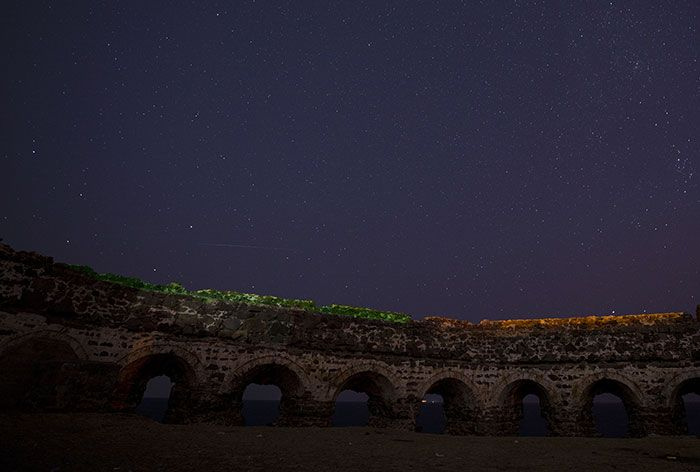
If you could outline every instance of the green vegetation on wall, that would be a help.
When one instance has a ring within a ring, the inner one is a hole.
[[[372,319],[376,319],[394,322],[405,323],[411,321],[411,316],[402,313],[387,311],[380,311],[367,308],[333,304],[320,307],[319,311],[322,313],[349,316],[360,318]]]
[[[208,300],[219,300],[229,302],[238,302],[253,305],[261,305],[298,308],[314,312],[328,314],[401,323],[405,323],[413,320],[410,316],[402,313],[387,311],[382,311],[365,308],[334,304],[318,307],[313,300],[289,299],[273,296],[244,293],[233,291],[222,291],[211,289],[205,289],[193,291],[188,290],[180,284],[175,282],[166,285],[152,284],[133,277],[129,277],[108,273],[100,274],[87,266],[69,265],[70,268],[99,280],[115,283],[137,289],[170,294],[183,295]]]
[[[134,277],[129,277],[108,273],[99,274],[91,268],[87,266],[73,265],[69,265],[72,269],[90,276],[99,280],[116,283],[122,285],[137,289],[166,293],[188,295],[191,293],[178,283],[174,282],[167,285],[160,285],[148,283]]]
[[[194,296],[203,298],[221,300],[231,302],[240,302],[255,305],[269,305],[281,307],[294,307],[309,310],[316,310],[315,303],[311,300],[289,299],[273,296],[244,293],[233,291],[222,291],[211,289],[204,289],[188,293]]]

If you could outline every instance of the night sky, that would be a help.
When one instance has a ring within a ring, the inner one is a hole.
[[[700,301],[700,37],[700,1],[569,2],[207,2],[33,2],[3,1],[0,127],[0,237],[14,248],[37,251],[63,261],[162,283],[178,280],[190,289],[218,288],[401,311],[419,318],[431,314],[470,319],[693,310]]]

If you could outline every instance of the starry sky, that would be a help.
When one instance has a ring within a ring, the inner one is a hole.
[[[3,73],[0,77],[0,237],[14,248],[41,252],[60,260],[160,283],[179,281],[189,289],[219,288],[400,311],[414,316],[441,315],[472,320],[522,317],[694,310],[700,298],[700,40],[700,1],[568,2],[378,2],[253,2],[108,1],[35,2],[5,1],[1,23]]]

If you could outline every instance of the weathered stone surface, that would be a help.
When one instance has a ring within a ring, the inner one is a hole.
[[[684,428],[681,395],[700,390],[700,323],[685,313],[532,320],[486,321],[477,324],[435,317],[405,324],[361,320],[286,308],[251,306],[239,303],[209,302],[185,296],[142,291],[94,279],[44,256],[0,247],[0,407],[53,410],[130,410],[138,403],[149,377],[166,374],[175,381],[167,419],[177,422],[206,421],[240,424],[242,392],[249,383],[275,383],[283,392],[279,425],[329,425],[337,394],[349,388],[368,393],[372,425],[413,429],[421,398],[429,392],[444,396],[448,432],[456,434],[515,434],[520,416],[523,396],[537,394],[553,435],[590,435],[595,433],[590,407],[594,394],[612,392],[623,398],[630,417],[630,432],[635,435],[679,433]]]

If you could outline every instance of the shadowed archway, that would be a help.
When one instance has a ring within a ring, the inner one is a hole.
[[[552,424],[554,413],[550,394],[545,387],[535,380],[527,379],[519,379],[508,384],[500,395],[503,412],[502,422],[499,428],[502,434],[528,436],[551,435],[553,431]]]
[[[193,399],[191,390],[196,383],[194,369],[181,357],[173,353],[162,353],[143,356],[131,362],[121,369],[114,396],[113,405],[116,410],[134,411],[141,404],[149,381],[155,378],[165,376],[172,383],[166,410],[163,416],[163,422],[172,423],[186,422],[190,405]]]
[[[58,399],[59,393],[57,387],[68,380],[61,373],[62,366],[67,362],[77,361],[79,358],[75,351],[67,341],[43,336],[25,338],[17,343],[6,348],[0,356],[0,409],[28,409],[57,407],[61,403],[70,399]]]
[[[474,434],[476,430],[476,406],[472,389],[461,380],[451,377],[446,377],[435,381],[426,389],[422,396],[416,419],[417,427],[421,416],[429,416],[444,415],[442,431],[435,430],[430,432],[442,432],[453,434]],[[442,402],[430,403],[440,398]]]
[[[255,424],[259,423],[253,416],[259,416],[267,418],[265,424],[285,425],[291,417],[297,413],[297,405],[304,393],[304,386],[299,375],[288,366],[271,362],[257,365],[235,376],[232,382],[232,397],[230,401],[233,409],[234,422],[238,424]],[[244,393],[247,401],[263,400],[269,403],[265,405],[244,405]],[[274,397],[268,398],[272,385],[280,391]],[[255,392],[263,396],[257,398]],[[244,406],[246,410],[245,418],[243,412]],[[277,410],[275,412],[269,411],[271,409]],[[264,409],[256,413],[260,408]]]
[[[685,380],[676,387],[672,395],[672,418],[675,430],[680,434],[685,434],[700,435],[700,377],[694,377]]]
[[[641,415],[641,403],[639,398],[634,392],[632,388],[620,380],[604,377],[594,382],[585,389],[581,401],[582,407],[581,422],[587,432],[592,435],[617,437],[622,436],[640,437],[645,435],[645,430]],[[606,421],[621,423],[627,422],[626,428],[623,424],[606,424]]]
[[[366,402],[367,406],[368,416],[367,425],[380,427],[389,424],[396,415],[392,407],[392,402],[396,398],[395,388],[386,376],[373,371],[362,371],[351,375],[343,380],[341,384],[337,387],[333,396],[333,401],[335,408],[332,424],[338,425],[338,417],[337,413],[338,407],[338,398],[343,392],[350,391],[360,394],[365,394],[367,398]]]
[[[135,410],[136,413],[147,417],[159,422],[163,422],[166,416],[167,412],[173,385],[172,380],[166,375],[159,375],[148,380],[141,401]]]

